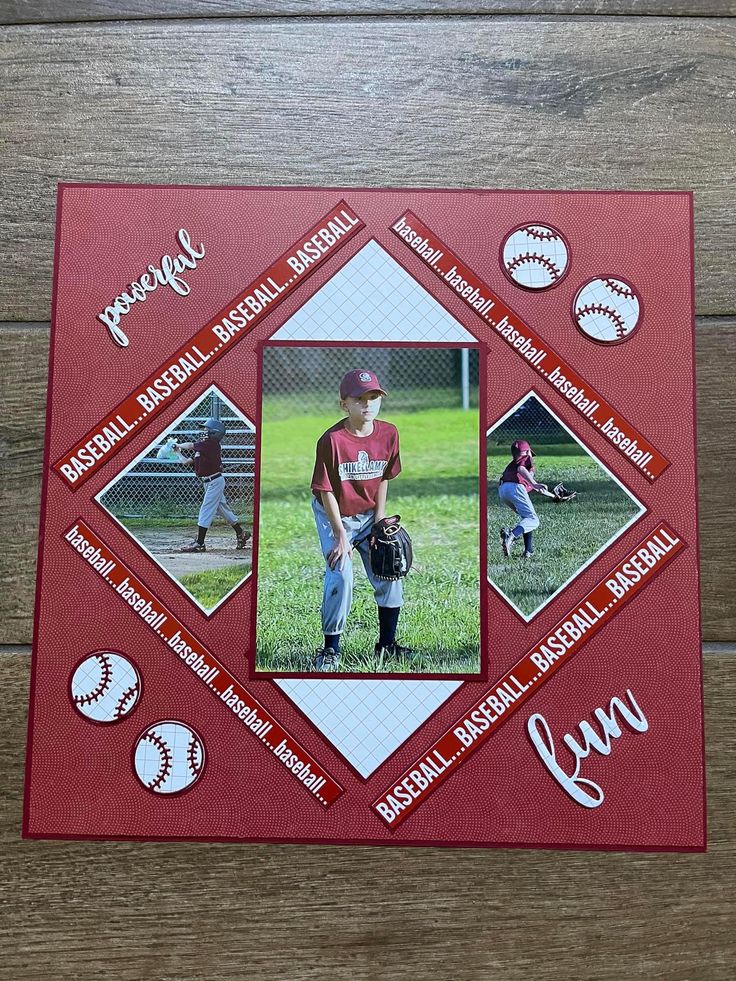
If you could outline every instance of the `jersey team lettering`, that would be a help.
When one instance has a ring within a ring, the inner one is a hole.
[[[371,480],[382,477],[383,474],[388,464],[388,460],[371,460],[367,452],[361,450],[358,454],[357,462],[343,462],[338,465],[338,472],[341,480],[345,481],[354,480]]]

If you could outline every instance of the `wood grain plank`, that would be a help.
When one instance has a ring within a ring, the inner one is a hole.
[[[30,643],[33,617],[33,598],[45,411],[45,396],[48,350],[48,325],[0,325],[0,362],[6,366],[2,378],[4,411],[0,416],[0,525],[4,542],[3,565],[5,570],[0,595],[0,643]],[[697,327],[698,412],[700,484],[701,583],[704,640],[708,642],[730,641],[736,638],[736,520],[732,506],[732,461],[736,453],[736,432],[732,424],[736,410],[736,377],[730,367],[736,359],[736,318],[698,318]]]
[[[440,978],[485,979],[618,979],[629,977],[678,981],[731,979],[736,952],[736,921],[733,889],[736,867],[732,806],[736,791],[736,717],[736,657],[705,657],[705,701],[708,739],[709,851],[705,854],[638,854],[500,850],[393,849],[192,844],[20,841],[20,826],[29,657],[18,654],[0,656],[0,725],[4,734],[0,754],[5,786],[0,805],[0,832],[4,861],[2,901],[11,914],[0,919],[1,975],[16,981],[32,978],[201,979],[394,979]]]
[[[154,5],[142,0],[11,0],[4,4],[0,13],[0,24],[21,24],[139,19],[238,17],[356,16],[469,15],[507,14],[526,15],[532,14],[666,16],[727,16],[736,13],[734,0],[686,0],[679,2],[664,0],[399,0],[395,3],[384,0],[253,0],[161,0]]]
[[[57,180],[156,182],[575,188],[694,188],[696,192],[698,309],[701,315],[736,314],[736,259],[732,244],[735,145],[732,96],[736,86],[736,21],[724,19],[455,17],[417,18],[269,18],[5,27],[0,30],[0,144],[14,149],[0,158],[0,320],[35,321],[49,318],[55,187]]]

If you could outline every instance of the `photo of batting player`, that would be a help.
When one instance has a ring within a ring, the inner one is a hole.
[[[370,544],[372,529],[385,519],[389,483],[401,473],[399,435],[396,425],[377,419],[385,393],[374,371],[365,368],[347,372],[339,384],[340,405],[346,416],[329,428],[318,440],[311,484],[313,512],[321,550],[325,561],[325,574],[321,612],[324,644],[315,651],[314,664],[315,671],[333,672],[339,670],[341,634],[346,630],[353,594],[353,551],[358,552],[374,592],[378,616],[378,635],[373,655],[379,664],[387,658],[409,660],[414,655],[411,649],[396,642],[397,623],[404,600],[402,579],[379,579],[372,570]]]
[[[172,449],[176,452],[193,453],[192,457],[187,459],[186,464],[192,467],[203,486],[203,499],[199,510],[197,536],[194,540],[179,550],[185,553],[198,553],[206,551],[205,539],[210,526],[217,515],[221,516],[232,527],[236,537],[236,549],[245,549],[251,534],[243,529],[238,517],[228,505],[225,494],[225,478],[222,472],[221,441],[226,432],[226,427],[220,419],[208,418],[204,424],[204,431],[200,439],[195,442],[173,442]]]

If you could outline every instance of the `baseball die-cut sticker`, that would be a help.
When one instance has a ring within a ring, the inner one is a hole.
[[[594,278],[586,282],[578,291],[573,302],[574,320],[581,333],[595,342],[610,344],[620,343],[630,338],[641,324],[641,298],[633,286],[620,277],[607,276]]]
[[[129,658],[120,653],[111,651],[99,651],[84,657],[74,670],[70,679],[70,695],[75,708],[90,721],[101,723],[114,723],[128,715],[136,706],[141,694],[141,679],[138,669]]]
[[[190,725],[177,721],[159,721],[150,726],[139,736],[134,748],[134,766],[136,775],[145,788],[157,794],[166,795],[178,794],[190,788],[202,775],[205,764],[205,752],[203,740]]]
[[[49,394],[23,834],[27,836],[407,846],[702,850],[705,846],[697,508],[681,488],[696,488],[693,389],[692,196],[685,193],[535,192],[476,190],[62,185],[59,195]],[[90,254],[106,256],[90,276]]]
[[[549,225],[535,224],[530,223],[517,228],[510,232],[503,241],[501,257],[503,271],[514,284],[525,289],[535,291],[547,290],[559,284],[565,276],[568,270],[570,257],[569,247],[562,233]]]

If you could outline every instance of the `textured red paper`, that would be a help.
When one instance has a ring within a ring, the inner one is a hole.
[[[692,200],[688,193],[531,192],[63,185],[59,193],[52,339],[24,831],[28,836],[230,839],[291,842],[535,846],[614,849],[703,849],[705,840],[694,406]],[[490,586],[485,607],[488,666],[482,681],[467,681],[382,765],[364,781],[270,680],[249,678],[248,630],[255,583],[240,588],[211,618],[202,614],[94,501],[94,496],[197,396],[216,383],[250,419],[258,419],[258,347],[372,239],[448,310],[487,351],[486,421],[491,426],[532,388],[647,508],[647,513],[526,624]],[[372,806],[530,647],[572,609],[650,530],[664,523],[685,543],[681,552],[610,620],[394,830],[387,826]],[[74,490],[52,468],[143,382],[334,209],[345,204],[363,225],[191,383]],[[344,791],[328,808],[319,803],[233,717],[69,545],[63,535],[80,518],[246,687]],[[413,213],[670,463],[654,480],[637,470],[454,293],[391,230],[399,215]],[[643,734],[623,727],[608,756],[591,753],[580,772],[605,788],[605,804],[588,810],[567,796],[540,763],[525,729],[530,713],[543,713],[558,740],[630,689],[650,722]],[[208,767],[188,793],[162,798],[142,788],[130,764],[133,744],[144,726],[162,718],[189,720],[206,743]],[[70,672],[85,653],[98,650],[127,651],[141,670],[144,691],[134,712],[113,726],[90,725],[75,711],[68,693]],[[123,318],[131,346],[116,347],[96,315],[151,262],[176,251],[175,234],[182,227],[207,246],[207,256],[188,278],[192,291],[185,298],[161,287]],[[615,272],[636,286],[644,302],[642,326],[625,344],[594,345],[572,326],[570,308],[583,282]],[[499,249],[509,231],[528,221],[563,229],[572,257],[564,282],[538,294],[516,288],[499,268]]]

